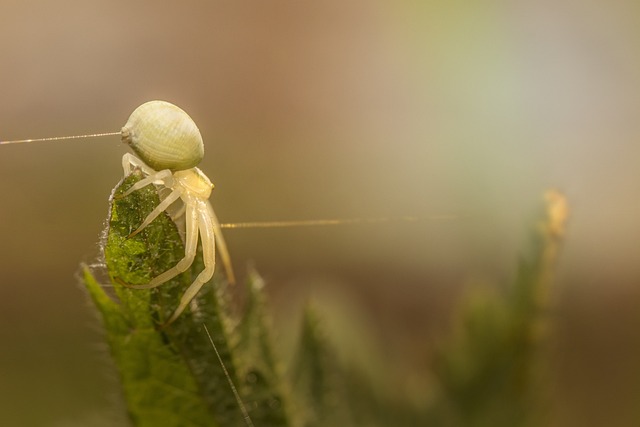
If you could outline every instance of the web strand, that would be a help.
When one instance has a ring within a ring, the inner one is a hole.
[[[224,374],[227,379],[244,419],[244,420],[248,427],[255,427],[251,419],[245,406],[242,401],[237,389],[234,384],[232,379],[225,366],[216,346],[206,325],[207,324],[202,323],[211,344],[221,365]]]
[[[391,222],[417,222],[422,219],[439,220],[451,220],[461,218],[461,215],[445,214],[440,215],[434,215],[422,218],[413,216],[397,217],[365,218],[339,219],[301,220],[303,221],[264,221],[250,222],[228,223],[220,224],[220,227],[226,229],[253,228],[273,228],[296,227],[321,226],[359,224],[373,224]]]
[[[299,221],[259,221],[249,222],[227,223],[220,224],[220,228],[229,229],[256,228],[275,228],[298,227],[324,226],[358,224],[373,224],[391,222],[416,222],[424,219],[433,220],[450,220],[459,219],[463,216],[451,214],[443,214],[424,217],[416,217],[412,216],[396,217],[364,218],[340,219],[303,220]],[[104,133],[99,133],[79,135],[52,137],[38,138],[15,140],[0,141],[0,145],[16,144],[34,142],[44,142],[79,139],[92,138],[121,135],[121,132],[106,132]]]
[[[0,145],[17,144],[21,143],[36,142],[45,142],[52,141],[67,140],[89,138],[95,138],[107,136],[111,136],[120,135],[122,132],[108,132],[102,133],[69,136],[51,137],[44,138],[24,139],[20,140],[0,141]]]

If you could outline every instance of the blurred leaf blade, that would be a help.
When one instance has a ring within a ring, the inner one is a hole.
[[[267,303],[264,291],[264,281],[255,271],[251,271],[247,282],[248,299],[243,318],[239,326],[239,336],[238,349],[242,357],[241,368],[243,372],[245,394],[252,407],[252,419],[255,425],[276,426],[284,426],[297,425],[291,410],[291,402],[290,391],[286,385],[273,348],[270,318],[267,312]]]
[[[350,425],[344,412],[344,406],[339,404],[339,396],[342,394],[338,382],[338,373],[336,356],[329,348],[323,335],[319,317],[313,309],[307,307],[303,314],[302,324],[296,357],[291,372],[294,391],[301,405],[305,410],[305,426],[342,425]]]
[[[466,294],[452,336],[436,355],[435,372],[442,394],[441,399],[436,404],[437,418],[446,425],[485,426],[527,426],[540,424],[545,412],[541,407],[540,378],[541,352],[546,336],[544,332],[547,320],[546,311],[550,302],[550,287],[568,215],[568,205],[563,195],[555,191],[545,193],[546,207],[544,219],[538,224],[532,237],[528,255],[520,259],[515,280],[512,286],[500,292],[493,289],[476,289]]]

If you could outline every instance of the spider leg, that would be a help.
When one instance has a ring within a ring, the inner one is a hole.
[[[186,208],[186,204],[183,203],[181,207],[179,208],[177,212],[176,212],[172,215],[171,216],[172,221],[174,221],[174,222],[183,215],[185,214]]]
[[[148,284],[142,285],[133,285],[120,283],[127,287],[137,289],[149,289],[157,287],[165,283],[186,270],[191,266],[195,257],[197,249],[198,233],[199,232],[197,210],[193,207],[189,207],[187,215],[186,228],[185,256],[173,267],[169,269],[152,279]]]
[[[152,175],[156,172],[152,168],[147,165],[140,159],[136,157],[130,153],[124,153],[122,160],[122,164],[125,176],[128,176],[132,172],[132,167],[141,169],[146,175]]]
[[[164,326],[167,326],[177,319],[197,294],[205,283],[209,281],[213,275],[215,268],[215,234],[210,226],[210,218],[208,210],[197,212],[197,225],[201,235],[203,255],[203,259],[205,267],[196,278],[194,282],[190,285],[182,296],[179,303],[178,307]]]
[[[181,196],[181,192],[179,190],[175,190],[170,194],[153,209],[137,229],[127,236],[127,238],[131,238],[137,234],[141,231],[163,212],[175,201]]]
[[[235,276],[227,246],[223,236],[219,221],[210,203],[207,201],[208,209],[208,213],[212,224],[216,240],[217,238],[218,249],[227,277],[229,284],[235,284]]]
[[[157,182],[162,183],[168,187],[170,187],[172,183],[172,174],[170,170],[161,170],[163,171],[156,172],[138,181],[133,185],[125,192],[119,195],[114,196],[117,200],[125,197],[138,190],[146,186]]]

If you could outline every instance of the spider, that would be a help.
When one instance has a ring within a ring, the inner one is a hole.
[[[201,135],[193,120],[179,107],[164,101],[150,101],[137,108],[130,117],[121,132],[123,142],[127,143],[140,158],[128,153],[123,156],[122,163],[125,176],[129,175],[134,167],[140,169],[145,176],[117,198],[122,198],[150,184],[161,185],[170,190],[170,194],[160,202],[129,237],[133,237],[147,226],[174,202],[181,198],[183,205],[174,218],[184,215],[186,219],[185,248],[185,255],[175,266],[157,276],[146,285],[126,285],[136,289],[150,289],[160,286],[189,268],[193,263],[197,249],[198,235],[202,242],[204,268],[183,294],[177,308],[164,325],[170,324],[178,318],[205,283],[211,279],[215,269],[216,243],[230,283],[234,283],[235,279],[227,247],[224,240],[219,222],[208,199],[214,186],[206,175],[196,166],[203,157],[204,149]]]

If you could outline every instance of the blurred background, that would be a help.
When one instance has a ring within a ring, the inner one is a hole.
[[[240,277],[251,264],[265,277],[276,317],[283,318],[311,294],[331,294],[334,301],[354,301],[359,308],[343,310],[367,325],[400,375],[429,363],[431,345],[448,331],[455,301],[469,282],[507,283],[512,276],[547,188],[558,188],[567,195],[573,212],[556,282],[551,352],[553,426],[635,426],[640,418],[634,409],[640,391],[638,313],[640,306],[640,143],[640,8],[635,0],[444,1],[184,1],[163,5],[150,1],[59,1],[55,3],[1,0],[0,11],[0,140],[118,131],[138,104],[154,99],[168,100],[184,108],[201,128],[207,152],[201,167],[216,185],[211,201],[222,222],[419,215],[421,222],[295,229],[229,230],[225,235]],[[127,151],[116,136],[102,139],[1,146],[0,157],[0,417],[5,425],[44,426],[97,425],[117,401],[117,389],[95,317],[77,277],[79,262],[95,262],[108,208],[108,196],[122,176],[120,158]],[[431,216],[456,215],[447,221]]]

